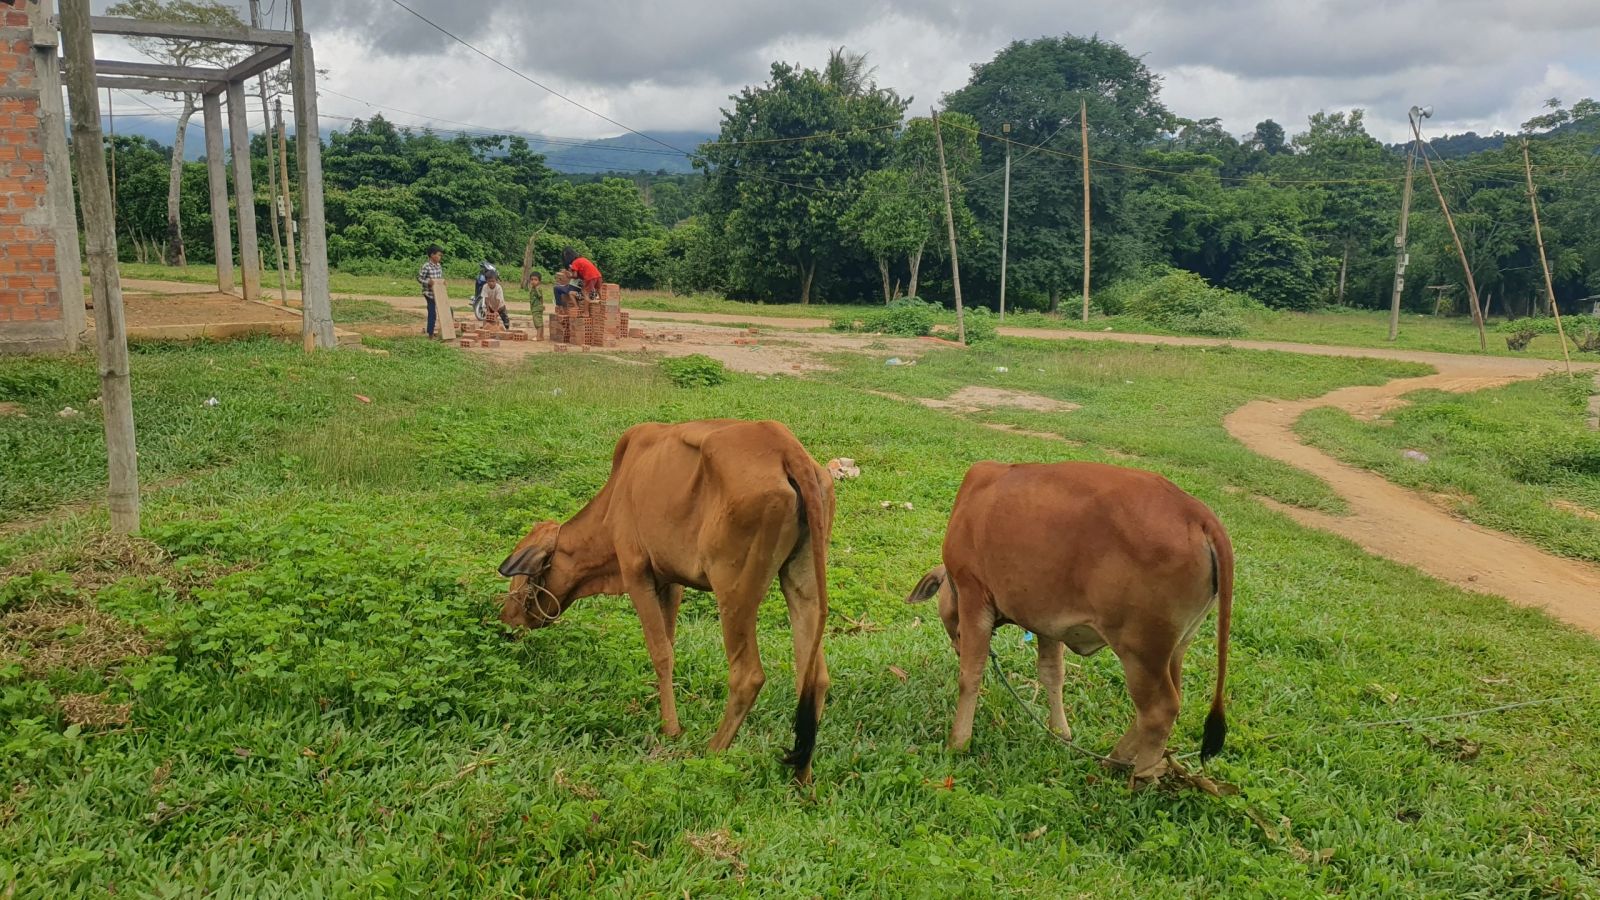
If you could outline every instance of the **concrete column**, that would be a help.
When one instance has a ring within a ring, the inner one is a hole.
[[[302,198],[302,305],[304,338],[308,347],[332,350],[336,345],[331,309],[319,119],[317,108],[316,71],[310,38],[299,26],[298,1],[295,5],[298,38],[292,62],[297,132],[297,150]]]
[[[221,98],[216,94],[205,94],[203,98],[203,111],[211,216],[217,269],[218,289],[223,292],[232,292],[234,285],[233,249],[226,179]]]
[[[233,156],[234,188],[237,208],[239,252],[244,299],[249,300],[260,300],[260,257],[250,157],[250,144],[243,82],[235,81],[227,85],[228,102],[229,134]]]

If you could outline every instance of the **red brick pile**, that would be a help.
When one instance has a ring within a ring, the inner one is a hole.
[[[530,340],[528,331],[523,329],[504,329],[497,318],[492,317],[481,323],[462,326],[459,340],[460,346],[464,348],[481,347],[490,349],[499,347],[502,340],[517,342]]]
[[[551,342],[588,347],[614,347],[619,339],[630,335],[629,314],[620,307],[620,286],[608,283],[602,285],[599,299],[579,301],[558,309],[548,317],[548,330]]]

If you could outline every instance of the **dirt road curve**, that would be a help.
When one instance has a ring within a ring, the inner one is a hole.
[[[1324,480],[1347,502],[1351,514],[1343,516],[1272,504],[1302,524],[1343,536],[1372,553],[1403,563],[1467,590],[1501,596],[1519,605],[1539,608],[1558,619],[1600,636],[1600,567],[1552,555],[1520,539],[1461,520],[1416,494],[1368,471],[1347,465],[1301,441],[1292,427],[1309,409],[1330,406],[1367,418],[1401,404],[1400,396],[1423,388],[1468,393],[1559,370],[1560,364],[1542,360],[1288,343],[1007,328],[1000,331],[1018,336],[1194,346],[1230,344],[1236,347],[1328,356],[1380,358],[1429,364],[1438,374],[1397,380],[1382,385],[1348,387],[1305,401],[1261,400],[1243,406],[1225,419],[1226,430],[1256,453],[1293,465]],[[1584,377],[1590,377],[1600,366],[1586,363]]]

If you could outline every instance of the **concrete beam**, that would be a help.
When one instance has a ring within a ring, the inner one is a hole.
[[[290,47],[294,46],[294,35],[289,32],[243,27],[224,27],[182,23],[159,22],[128,18],[103,16],[93,16],[90,20],[94,34],[119,35],[133,37],[164,38],[210,41],[221,43]]]
[[[97,76],[96,83],[98,87],[143,92],[170,93],[221,94],[226,86],[224,82],[204,82],[146,78],[107,76]]]
[[[180,66],[156,63],[147,63],[96,59],[95,64],[97,75],[114,75],[207,82],[228,81],[228,73],[224,69],[208,67]]]
[[[247,58],[229,67],[226,71],[225,81],[243,81],[257,76],[289,60],[293,52],[291,48],[279,47],[270,47],[259,51]]]

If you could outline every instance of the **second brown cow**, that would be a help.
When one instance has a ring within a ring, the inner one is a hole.
[[[571,521],[538,523],[500,566],[499,573],[514,580],[500,617],[507,625],[538,628],[550,624],[575,600],[598,594],[628,594],[637,612],[657,678],[663,727],[668,736],[681,733],[672,685],[675,628],[684,586],[715,593],[729,669],[729,688],[723,720],[709,746],[715,751],[728,748],[765,682],[756,637],[757,608],[776,577],[789,606],[799,701],[795,716],[795,746],[785,759],[802,782],[809,779],[817,725],[830,683],[822,647],[827,614],[826,561],[834,509],[832,480],[783,425],[775,422],[708,420],[671,425],[650,423],[629,428],[616,445],[609,481]]]
[[[1157,775],[1179,710],[1182,662],[1187,649],[1214,602],[1218,604],[1218,671],[1211,710],[1205,724],[1201,755],[1208,757],[1220,751],[1225,736],[1224,693],[1234,574],[1233,549],[1225,529],[1207,506],[1155,473],[1094,463],[1014,464],[983,462],[971,467],[958,493],[943,546],[943,565],[929,572],[906,599],[914,603],[938,595],[940,615],[960,660],[959,698],[949,744],[960,750],[970,741],[978,694],[994,628],[1011,622],[1037,634],[1039,677],[1049,697],[1051,729],[1070,739],[1062,698],[1065,648],[1086,656],[1110,645],[1122,664],[1137,716],[1110,756],[1132,766],[1135,779]]]

